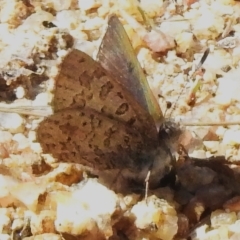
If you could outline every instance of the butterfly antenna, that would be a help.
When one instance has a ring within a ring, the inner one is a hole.
[[[206,60],[210,52],[210,50],[208,47],[204,52],[203,56],[202,57],[196,67],[195,70],[190,77],[191,78],[193,77],[202,66]],[[177,103],[184,90],[185,90],[188,83],[189,82],[186,82],[179,95],[178,96],[178,97],[174,103],[173,107],[171,109],[171,113],[170,111],[169,118],[170,118],[177,105]],[[164,114],[164,117],[166,113],[168,109],[167,108]]]
[[[176,100],[174,103],[174,104],[171,109],[171,111],[169,115],[169,119],[176,108],[177,104],[177,103],[180,98],[180,97],[185,89],[187,85],[187,81],[184,85],[184,86],[181,91]],[[168,110],[168,108],[166,108],[164,115],[165,116]]]

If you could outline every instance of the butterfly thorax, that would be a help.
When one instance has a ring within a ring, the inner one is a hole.
[[[149,171],[151,172],[149,180],[150,185],[150,188],[154,188],[158,186],[162,179],[164,177],[170,172],[172,164],[172,156],[169,151],[168,149],[161,145],[153,150],[143,153],[137,158],[138,164],[135,163],[135,167],[134,165],[133,168],[122,169],[122,175],[126,178],[127,178],[142,185],[144,183]]]

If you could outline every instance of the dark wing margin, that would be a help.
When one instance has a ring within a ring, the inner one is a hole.
[[[155,122],[159,123],[163,122],[163,115],[158,103],[151,90],[139,62],[136,57],[136,53],[135,53],[128,36],[123,26],[116,15],[112,15],[109,19],[108,23],[108,27],[106,32],[103,38],[97,57],[100,64],[109,72],[111,76],[119,81],[135,98],[142,107],[154,118]]]

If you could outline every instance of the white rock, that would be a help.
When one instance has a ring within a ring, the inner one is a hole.
[[[40,143],[30,143],[30,146],[33,151],[33,152],[38,153],[42,153],[42,149]]]
[[[40,195],[45,193],[46,192],[47,184],[43,183],[42,184],[38,184],[33,182],[24,182],[15,185],[10,188],[11,196],[15,197],[18,201],[22,202],[28,209],[35,212],[37,208],[39,200],[39,197]]]
[[[103,19],[98,17],[94,17],[96,18],[89,19],[85,22],[84,26],[84,30],[92,30],[101,29],[99,28],[105,24],[103,23],[105,23]]]
[[[0,210],[0,232],[3,232],[4,229],[6,229],[6,227],[10,227],[11,222],[11,218],[10,220],[9,216],[7,216],[7,213],[5,208],[4,208]],[[6,238],[1,238],[1,234],[0,236],[0,238],[1,240],[4,239]]]
[[[36,131],[29,131],[28,134],[28,138],[30,142],[31,140],[31,142],[36,140]]]
[[[212,2],[212,6],[211,7],[215,10],[213,11],[219,15],[232,15],[234,14],[234,10],[231,4],[224,4],[220,2],[222,1],[218,1],[216,2]]]
[[[6,234],[0,234],[0,239],[3,240],[11,240],[12,239],[10,235]]]
[[[78,2],[79,8],[85,11],[89,10],[93,8],[97,8],[97,7],[101,6],[101,2],[98,0],[78,0]]]
[[[21,229],[24,225],[24,220],[22,219],[14,219],[11,227],[12,230],[17,230]]]
[[[88,213],[88,211],[79,203],[77,204],[74,200],[74,202],[69,199],[68,203],[58,203],[57,210],[57,214],[55,224],[56,230],[60,232],[65,232],[76,235],[80,235],[94,229],[96,225],[94,221]]]
[[[236,222],[229,226],[229,230],[236,233],[240,234],[240,220],[237,220]]]
[[[58,12],[54,21],[53,22],[57,27],[61,28],[65,28],[71,30],[69,29],[74,29],[80,24],[80,20],[79,16],[80,16],[79,12],[71,10],[65,10]]]
[[[36,106],[43,106],[48,105],[48,104],[51,100],[51,94],[47,92],[43,92],[45,93],[40,93],[38,94],[33,102],[33,105]]]
[[[9,131],[13,133],[22,132],[24,129],[24,125],[25,121],[24,120],[19,114],[15,113],[0,113],[0,124],[3,128],[8,129],[9,129]]]
[[[11,32],[11,29],[8,24],[4,23],[1,23],[0,26],[0,31],[2,35],[1,40],[1,44],[3,44],[3,45],[8,43],[9,39],[13,36]],[[0,61],[1,63],[2,61],[2,60]]]
[[[75,41],[74,45],[74,49],[75,48],[86,53],[90,56],[93,56],[93,53],[96,49],[96,47],[92,42],[88,41],[78,40],[80,41]]]
[[[213,152],[217,152],[219,149],[219,141],[204,141],[203,143],[206,148],[210,151]]]
[[[44,27],[42,24],[43,21],[52,21],[54,17],[53,16],[51,13],[44,11],[40,10],[32,14],[24,21],[22,25],[19,26],[18,31],[19,29],[18,33],[20,34],[20,31],[23,35],[23,30],[28,30],[26,31],[32,30],[33,32],[40,33],[38,32],[45,28]],[[23,36],[26,37],[26,36],[27,35]]]
[[[216,133],[219,137],[223,138],[224,135],[227,130],[225,130],[227,129],[222,126],[219,126],[216,131]]]
[[[202,159],[206,158],[206,151],[204,150],[195,150],[190,154],[188,154],[192,157],[199,158],[204,158]]]
[[[208,225],[204,224],[205,225],[200,226],[193,231],[190,236],[192,237],[190,238],[195,240],[198,239],[205,239],[206,232],[208,228]]]
[[[11,141],[13,136],[12,135],[10,132],[4,131],[0,131],[0,143],[10,142]]]
[[[117,207],[117,197],[114,192],[109,190],[104,186],[100,184],[96,181],[92,179],[88,179],[87,182],[79,184],[77,187],[73,188],[73,192],[69,197],[64,200],[57,203],[57,214],[55,224],[56,230],[60,232],[67,232],[71,234],[80,235],[83,233],[89,233],[95,231],[98,227],[107,238],[112,235],[111,220],[112,214],[116,211]]]
[[[210,38],[210,39],[217,36],[217,35],[223,31],[224,27],[224,21],[222,17],[217,15],[214,15],[211,9],[205,5],[205,6],[201,8],[201,14],[197,19],[194,25],[193,33],[199,38]]]
[[[135,224],[137,228],[144,230],[145,229],[149,229],[150,226],[155,225],[158,230],[154,232],[154,236],[158,239],[167,240],[171,240],[177,232],[178,227],[177,223],[178,219],[177,214],[174,208],[168,204],[167,200],[159,199],[153,195],[147,199],[147,204],[145,200],[141,201],[143,202],[139,202],[132,208],[131,212],[134,216],[136,220],[135,219]]]
[[[14,0],[10,0],[6,2],[2,2],[1,5],[2,3],[1,10],[1,16],[0,18],[1,22],[9,22],[7,21],[11,20],[13,14],[14,15],[15,10],[17,3],[18,2]]]
[[[64,0],[59,0],[61,1],[57,0],[51,0],[52,5],[53,3],[53,7],[56,11],[60,11],[69,9],[71,5],[72,1],[73,0],[66,0],[68,1]]]
[[[222,210],[217,210],[211,213],[211,223],[212,227],[221,227],[221,226],[235,223],[237,219],[236,213],[234,212],[230,212],[228,213]]]
[[[231,65],[232,61],[232,59],[231,55],[227,54],[225,50],[223,49],[217,49],[211,50],[210,48],[210,52],[205,62],[204,63],[204,67],[208,73],[208,74],[212,73],[213,75],[213,76],[217,74],[223,74],[224,76],[224,78],[231,73],[228,72],[227,75],[221,70],[224,66],[229,65]],[[218,80],[221,79],[220,77]],[[215,62],[214,63],[214,64],[211,63]]]
[[[208,231],[206,233],[205,237],[202,239],[216,240],[214,239],[228,240],[229,238],[228,239],[229,233],[227,227],[228,226],[222,226],[222,227]]]
[[[89,179],[86,184],[82,185],[84,186],[79,185],[79,189],[76,189],[73,193],[73,197],[83,202],[88,205],[88,209],[92,211],[91,212],[92,217],[101,215],[102,214],[112,214],[115,210],[117,206],[117,203],[118,199],[114,192],[110,190],[93,179]]]
[[[183,53],[185,53],[187,49],[188,50],[194,43],[193,38],[193,34],[189,32],[185,32],[178,34],[175,38],[175,39],[179,48],[179,51]]]
[[[145,10],[143,11],[150,17],[154,17],[158,16],[164,11],[163,4],[163,0],[141,0],[140,3],[141,8]]]
[[[164,32],[164,33],[169,35],[173,37],[174,37],[179,34],[180,34],[185,31],[185,32],[189,31],[191,25],[190,24],[188,21],[177,21],[183,19],[181,16],[178,16],[173,19],[173,21],[168,21],[162,23],[160,27],[160,30]],[[176,21],[174,21],[175,20],[176,18]]]
[[[216,94],[215,102],[222,105],[229,105],[232,101],[236,101],[238,102],[240,101],[240,97],[239,90],[240,92],[239,73],[239,69],[234,69],[225,74],[223,77],[218,79],[218,88]]]
[[[229,129],[228,131],[227,129],[223,137],[223,143],[226,144],[232,145],[239,144],[240,144],[240,130],[233,130]]]
[[[18,142],[18,149],[21,150],[25,149],[25,148],[29,147],[29,141],[22,133],[18,133],[14,135],[12,139],[17,142]]]
[[[17,87],[16,92],[16,97],[19,99],[23,98],[25,94],[25,91],[23,87],[22,86],[18,86],[20,87]]]

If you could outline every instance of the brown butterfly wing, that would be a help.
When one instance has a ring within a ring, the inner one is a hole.
[[[123,26],[120,21],[116,15],[111,15],[108,22],[108,27],[101,44],[99,50],[97,57],[100,63],[108,72],[112,77],[118,80],[131,94],[135,99],[154,119],[158,124],[162,123],[164,121],[162,112],[159,105],[150,88],[148,82],[141,66],[137,58],[134,50],[132,46],[129,38]]]
[[[64,109],[45,119],[40,125],[38,133],[38,139],[42,144],[43,151],[50,153],[58,160],[64,162],[74,162],[79,163],[101,170],[105,169],[124,168],[133,169],[135,172],[138,168],[141,168],[141,163],[136,164],[136,159],[143,155],[145,147],[140,133],[135,129],[129,127],[122,122],[113,120],[93,110],[89,109],[73,108],[75,109]]]
[[[73,108],[78,107],[82,109],[87,108],[92,109],[114,120],[123,122],[130,127],[133,127],[138,129],[146,140],[146,142],[156,146],[157,140],[157,131],[153,119],[146,110],[141,107],[130,93],[122,85],[118,83],[116,79],[111,78],[105,70],[99,64],[86,54],[75,49],[71,53],[67,55],[62,64],[60,73],[56,81],[56,85],[55,96],[53,102],[54,111],[57,111],[68,108]]]
[[[64,60],[62,64],[60,73],[56,80],[56,88],[53,102],[54,114],[41,122],[37,131],[37,137],[45,153],[50,153],[59,161],[75,162],[99,169],[128,168],[137,171],[137,166],[141,167],[140,157],[157,146],[157,131],[152,118],[118,82],[108,76],[107,72],[96,62],[86,54],[77,50],[73,50]]]

